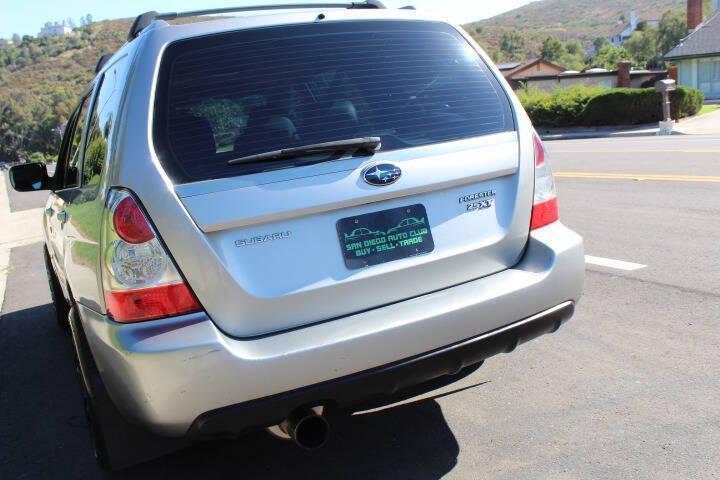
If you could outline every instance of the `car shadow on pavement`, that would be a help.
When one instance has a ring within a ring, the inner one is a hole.
[[[346,418],[332,424],[332,436],[324,448],[315,452],[305,452],[291,442],[277,439],[264,432],[257,432],[239,440],[198,444],[182,452],[134,468],[109,478],[145,479],[166,478],[199,478],[209,479],[234,477],[272,479],[278,478],[351,479],[393,478],[398,479],[438,479],[450,472],[456,465],[460,447],[448,426],[437,402],[428,400]]]
[[[58,328],[52,305],[46,304],[4,313],[0,319],[0,478],[81,478],[82,473],[89,473],[93,463],[91,445],[81,401],[81,396],[76,376],[69,333]],[[45,297],[47,287],[42,282],[35,291],[26,291],[22,294],[27,297]]]
[[[250,434],[237,440],[200,443],[180,452],[116,474],[104,473],[95,463],[82,407],[79,387],[75,373],[69,334],[58,329],[49,304],[8,312],[0,320],[0,458],[0,478],[83,478],[152,479],[163,478],[204,480],[242,476],[246,478],[357,478],[434,479],[442,477],[456,466],[459,446],[445,419],[438,403],[431,399],[402,405],[339,419],[333,423],[330,442],[317,452],[305,452],[290,442],[278,439],[263,431]]]

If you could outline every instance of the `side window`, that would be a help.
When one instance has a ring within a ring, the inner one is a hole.
[[[108,152],[112,149],[112,136],[121,98],[121,93],[127,71],[127,57],[122,57],[107,69],[97,86],[89,119],[82,168],[82,186],[99,185],[104,166],[108,156]]]
[[[108,117],[106,122],[102,122],[100,113],[103,107],[107,102],[108,94],[112,93],[112,82],[106,82],[102,79],[90,114],[84,159],[82,170],[82,185],[94,184],[98,184],[106,156],[108,147],[108,137],[112,128],[111,119]]]
[[[78,169],[80,157],[80,149],[82,136],[85,126],[89,101],[89,97],[85,97],[82,101],[77,118],[72,126],[73,131],[67,133],[72,135],[64,160],[64,180],[61,188],[70,188],[78,185]]]

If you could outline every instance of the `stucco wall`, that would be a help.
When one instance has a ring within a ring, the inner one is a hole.
[[[580,77],[570,76],[565,77],[561,75],[551,79],[537,79],[527,78],[524,82],[528,87],[535,88],[546,91],[551,91],[557,88],[567,88],[577,85],[600,86],[607,88],[613,88],[617,86],[618,80],[616,72],[611,72],[607,74]],[[631,75],[631,87],[640,88],[645,82],[656,79],[658,74],[650,74],[646,75]]]

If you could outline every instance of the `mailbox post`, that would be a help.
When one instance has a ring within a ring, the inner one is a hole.
[[[673,128],[673,122],[671,116],[671,105],[669,92],[676,90],[676,84],[675,80],[669,79],[661,80],[655,83],[655,88],[660,94],[661,92],[663,113],[663,120],[659,122],[659,128],[658,135],[668,135],[672,134]]]

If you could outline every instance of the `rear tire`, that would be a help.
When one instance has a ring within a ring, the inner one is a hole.
[[[45,265],[52,302],[54,308],[56,321],[59,327],[64,330],[68,328],[68,318],[70,307],[66,300],[57,276],[54,271],[48,252],[47,247],[44,247],[44,255]]]
[[[77,313],[77,309],[74,305],[70,310],[68,320],[71,330],[74,349],[74,357],[83,399],[84,408],[96,460],[102,468],[112,471],[119,471],[182,449],[190,444],[188,440],[160,437],[152,434],[127,421],[114,404],[108,394],[92,356]]]

